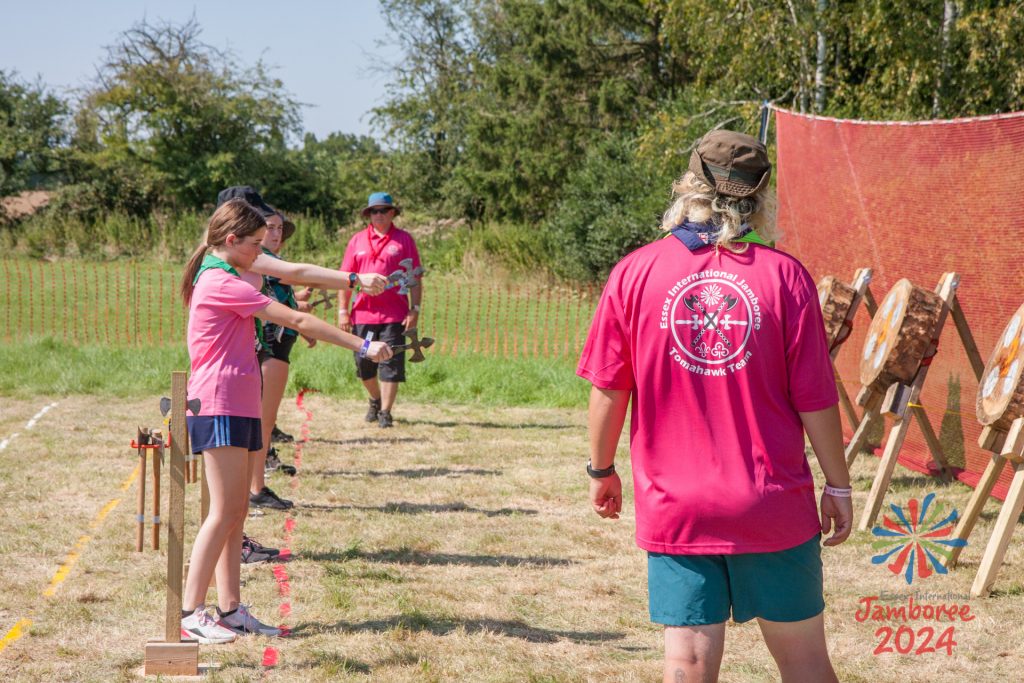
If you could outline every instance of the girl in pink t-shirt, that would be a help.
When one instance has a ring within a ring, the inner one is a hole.
[[[280,629],[261,623],[240,600],[240,574],[242,531],[248,508],[250,469],[261,447],[261,383],[254,341],[255,317],[358,352],[379,361],[392,357],[392,349],[382,342],[370,343],[268,298],[243,281],[240,275],[250,269],[260,253],[266,224],[262,215],[242,199],[232,199],[219,206],[211,217],[202,244],[195,250],[184,272],[180,291],[189,310],[187,341],[191,363],[188,398],[201,400],[200,414],[186,417],[193,454],[202,452],[210,495],[210,511],[195,537],[183,599],[181,635],[205,644],[229,642],[239,634],[280,635]],[[205,595],[215,573],[218,592],[217,619],[206,612]]]

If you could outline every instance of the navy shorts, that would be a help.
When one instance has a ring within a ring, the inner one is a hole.
[[[279,341],[275,338],[267,339],[264,346],[258,353],[258,359],[260,364],[269,359],[275,359],[289,364],[291,350],[298,338],[297,335],[284,334]]]
[[[187,415],[186,419],[192,453],[197,454],[215,448],[229,446],[244,448],[249,451],[259,451],[262,447],[262,437],[261,420],[257,418],[230,416],[193,416]]]
[[[368,380],[378,376],[380,381],[391,382],[405,382],[405,352],[398,352],[390,359],[378,364],[367,358],[360,358],[358,353],[354,353],[357,375],[360,380]],[[373,341],[383,341],[392,346],[405,343],[404,324],[400,323],[366,324],[353,325],[353,334],[365,339],[368,332],[374,332]]]

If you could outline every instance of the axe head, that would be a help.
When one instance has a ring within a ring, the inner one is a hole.
[[[433,345],[435,340],[432,338],[423,338],[415,349],[413,354],[408,361],[415,363],[424,361],[425,357],[422,352],[422,348],[428,348]]]
[[[166,418],[169,413],[171,408],[171,399],[168,397],[161,397],[159,403],[159,409],[162,416]]]
[[[199,398],[195,398],[186,402],[187,409],[191,411],[194,416],[198,416],[200,414],[201,406],[201,401]]]
[[[161,414],[163,417],[167,417],[171,409],[171,399],[167,397],[161,397],[159,405]],[[187,401],[186,408],[191,411],[194,415],[198,416],[200,414],[201,404],[201,400],[197,398]]]

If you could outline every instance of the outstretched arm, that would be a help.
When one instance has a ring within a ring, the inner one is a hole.
[[[287,284],[335,290],[349,290],[349,272],[334,270],[310,264],[289,262],[260,254],[250,268],[253,272],[278,278]],[[376,273],[358,274],[358,282],[367,294],[374,295],[381,293],[388,283],[385,276]]]
[[[295,330],[304,336],[317,339],[356,351],[362,348],[364,340],[356,335],[342,331],[310,314],[297,311],[277,302],[273,302],[256,314],[260,319]],[[394,356],[390,346],[383,342],[370,342],[366,356],[376,362],[386,360]]]
[[[613,465],[617,446],[623,427],[631,393],[629,390],[602,389],[595,386],[591,390],[588,415],[590,442],[590,461],[592,469],[606,469]],[[602,517],[617,519],[622,505],[621,480],[616,472],[607,477],[599,478],[591,478],[589,496],[595,512]]]
[[[823,410],[799,413],[803,425],[828,485],[840,489],[850,489],[850,477],[845,458],[841,423],[837,405]],[[823,534],[827,534],[834,528],[833,535],[825,540],[824,545],[838,545],[847,539],[852,529],[852,498],[834,496],[823,492],[820,503],[821,529]]]

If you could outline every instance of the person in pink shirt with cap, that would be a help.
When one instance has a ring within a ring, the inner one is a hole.
[[[341,267],[343,271],[389,273],[403,269],[401,263],[409,258],[413,270],[422,266],[415,241],[409,233],[396,227],[392,220],[402,212],[388,193],[377,192],[370,195],[362,216],[369,219],[369,226],[353,235],[347,246]],[[404,332],[417,326],[423,295],[422,279],[418,277],[416,286],[410,287],[408,295],[400,293],[400,288],[393,287],[372,298],[361,292],[352,304],[352,290],[339,290],[338,326],[366,339],[368,335],[393,345],[405,343]],[[393,427],[392,408],[396,398],[399,384],[405,381],[405,353],[400,351],[382,364],[363,358],[355,357],[356,371],[369,396],[369,408],[365,418],[367,422],[377,422],[381,428]]]
[[[727,619],[743,622],[755,618],[785,683],[837,681],[826,648],[820,538],[827,547],[846,541],[852,526],[851,488],[845,460],[835,385],[814,281],[797,260],[775,249],[774,196],[768,184],[771,168],[764,145],[748,135],[718,129],[703,136],[692,154],[688,170],[674,186],[675,199],[661,222],[667,236],[626,256],[610,273],[576,372],[590,382],[590,500],[597,515],[617,519],[622,505],[621,483],[614,467],[615,452],[630,402],[630,448],[636,512],[636,542],[647,553],[650,620],[665,626],[664,682],[717,680],[723,654]],[[827,482],[818,504],[804,445],[805,429]]]

